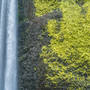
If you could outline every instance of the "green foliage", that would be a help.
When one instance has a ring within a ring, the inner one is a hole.
[[[58,0],[34,0],[36,9],[36,16],[42,16],[42,15],[52,11],[53,10],[57,8],[59,4]]]
[[[62,10],[63,17],[60,22],[55,20],[49,20],[47,26],[48,35],[51,37],[50,44],[47,46],[43,46],[42,48],[42,52],[40,56],[43,58],[43,62],[47,65],[46,69],[47,73],[45,74],[46,78],[46,87],[50,87],[51,86],[56,87],[67,86],[71,86],[74,88],[78,88],[78,90],[82,90],[83,86],[84,87],[88,86],[86,84],[87,84],[90,85],[90,68],[89,70],[90,64],[90,2],[89,0],[85,1],[85,2],[82,7],[78,5],[75,1],[76,0],[63,0],[60,2],[57,1],[59,0],[44,0],[46,1],[39,0],[35,0],[36,11],[36,15],[39,16],[40,16],[49,12],[55,9],[60,8],[61,12]],[[85,13],[82,13],[82,10],[85,10]],[[86,83],[86,78],[89,81]],[[72,90],[74,89],[69,89]],[[80,88],[81,86],[82,88]]]

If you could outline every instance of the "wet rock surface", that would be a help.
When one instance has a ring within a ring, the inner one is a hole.
[[[19,72],[20,76],[19,74],[20,78],[19,76],[20,88],[22,90],[37,90],[35,89],[39,87],[38,86],[39,80],[37,67],[38,67],[40,61],[40,57],[39,55],[41,51],[42,46],[47,43],[49,42],[49,37],[47,36],[44,37],[47,39],[41,40],[40,35],[42,35],[42,28],[36,23],[35,23],[30,26],[28,26],[27,31],[25,31],[25,33],[23,31],[24,34],[27,33],[26,34],[24,38],[20,38],[21,42],[20,45],[21,43],[19,50],[20,48],[19,53],[19,61],[20,67]],[[22,39],[24,40],[21,40]]]

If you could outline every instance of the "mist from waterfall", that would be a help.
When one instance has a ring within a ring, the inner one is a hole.
[[[17,90],[17,0],[0,0],[0,90]]]

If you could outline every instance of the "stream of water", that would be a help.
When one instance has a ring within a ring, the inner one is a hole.
[[[17,21],[17,0],[0,0],[0,90],[17,90],[17,24],[18,26]]]

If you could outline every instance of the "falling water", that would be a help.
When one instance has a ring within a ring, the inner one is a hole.
[[[6,17],[5,19],[6,11],[6,4],[5,0],[0,0],[0,90],[3,90],[4,82],[4,75],[5,63],[4,65],[5,59],[5,26],[6,24],[5,23],[6,19],[5,21]]]
[[[0,0],[0,90],[17,90],[17,0]]]

